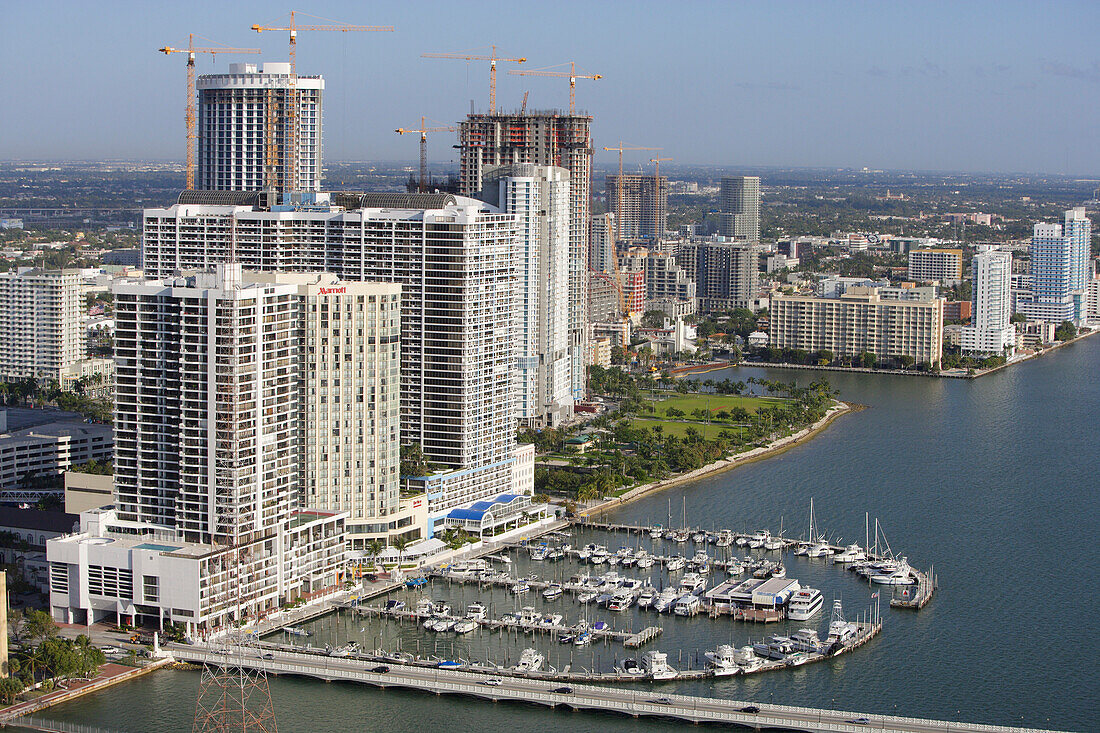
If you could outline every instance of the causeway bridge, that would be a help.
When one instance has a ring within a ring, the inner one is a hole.
[[[595,685],[571,684],[514,676],[496,676],[491,673],[412,666],[385,661],[388,672],[372,672],[380,663],[340,657],[252,648],[228,655],[204,647],[173,644],[169,650],[179,662],[264,669],[269,674],[305,676],[328,681],[350,681],[381,687],[399,687],[443,694],[460,694],[489,700],[540,704],[545,706],[619,713],[635,717],[646,716],[678,719],[695,723],[733,724],[759,730],[767,728],[819,733],[831,732],[852,733],[1034,733],[1034,729],[839,711],[665,693],[657,685],[652,689],[627,689]],[[756,706],[760,712],[742,712],[748,706]]]

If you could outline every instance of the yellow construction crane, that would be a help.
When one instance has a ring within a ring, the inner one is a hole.
[[[578,78],[596,80],[603,78],[601,74],[577,74],[576,69],[575,62],[569,61],[570,72],[558,71],[551,70],[555,67],[546,67],[543,69],[524,71],[509,71],[510,74],[528,76],[541,76],[561,78],[568,78],[570,85],[570,114],[575,114],[575,91],[576,81]]]
[[[655,189],[654,194],[655,198],[654,205],[655,211],[654,244],[659,245],[661,231],[660,222],[660,182],[659,167],[661,162],[674,160],[671,157],[667,158],[663,158],[659,156],[649,161],[655,163]]]
[[[494,115],[496,111],[496,87],[497,61],[504,61],[518,64],[527,62],[525,57],[518,57],[510,58],[497,56],[497,49],[496,45],[490,45],[491,52],[490,56],[480,55],[475,55],[463,52],[455,53],[432,52],[420,54],[424,58],[430,58],[473,61],[490,61],[490,80],[489,113]]]
[[[175,53],[187,53],[187,97],[185,117],[186,129],[186,188],[191,191],[194,187],[195,149],[196,132],[195,134],[196,119],[195,100],[196,96],[195,73],[195,53],[209,53],[213,59],[218,53],[259,54],[261,49],[234,48],[225,46],[209,47],[194,47],[195,34],[189,34],[189,42],[187,48],[175,48],[168,45],[157,50],[167,55]]]
[[[290,11],[290,21],[288,26],[262,26],[254,23],[251,29],[259,33],[265,31],[289,31],[290,88],[286,108],[287,121],[291,138],[289,160],[289,190],[294,190],[299,186],[298,173],[298,143],[299,133],[297,121],[299,103],[297,92],[296,59],[296,50],[297,32],[302,31],[376,32],[394,32],[394,26],[379,26],[353,25],[329,20],[297,11]],[[296,14],[329,22],[322,25],[297,25]],[[274,140],[268,139],[267,144],[269,151],[274,148]],[[267,133],[269,137],[273,136],[273,126],[269,124]],[[274,184],[274,180],[269,180],[265,182],[269,186]],[[269,170],[268,177],[273,174]]]
[[[432,127],[426,127],[427,118],[422,116],[420,127],[416,129],[398,128],[394,131],[400,135],[407,133],[420,133],[420,175],[418,187],[420,193],[426,192],[427,184],[427,132],[456,131],[458,127],[451,125],[443,125]]]

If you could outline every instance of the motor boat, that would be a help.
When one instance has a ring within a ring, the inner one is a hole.
[[[616,671],[623,674],[635,677],[641,677],[645,676],[646,672],[636,659],[624,659],[618,666]]]
[[[686,593],[698,593],[707,587],[706,579],[697,573],[690,572],[684,574],[681,579],[679,585],[680,590]]]
[[[691,594],[685,594],[676,600],[672,606],[672,611],[675,615],[682,616],[694,616],[700,612],[702,605],[701,599],[697,595]]]
[[[661,591],[652,603],[652,609],[659,613],[662,613],[670,609],[672,605],[681,595],[677,588],[671,586]]]
[[[811,653],[820,653],[822,645],[816,630],[806,628],[802,628],[791,634],[789,638],[796,651]]]
[[[706,651],[704,654],[707,660],[707,666],[716,677],[734,675],[742,671],[736,660],[735,650],[732,646],[723,644],[718,646],[715,650]]]
[[[432,615],[434,609],[434,605],[433,601],[427,598],[423,598],[417,602],[414,611],[415,616],[422,618],[427,617]]]
[[[591,603],[597,599],[599,595],[598,591],[592,590],[580,592],[577,596],[577,601],[582,604],[587,604]]]
[[[510,592],[516,595],[524,594],[530,591],[530,585],[525,581],[521,580],[510,587]]]
[[[542,617],[539,621],[539,625],[543,627],[556,627],[560,626],[563,619],[562,614],[550,614]]]
[[[830,622],[827,640],[830,645],[837,643],[842,644],[847,642],[856,636],[858,632],[858,624],[845,621],[842,610],[841,602],[839,599],[834,601],[831,621]]]
[[[565,593],[560,583],[553,582],[542,591],[542,595],[545,600],[555,600],[561,597]]]
[[[643,554],[645,551],[641,551],[637,556],[636,563],[637,567],[641,569],[646,569],[651,567],[655,564],[655,560],[653,556],[647,553]]]
[[[748,547],[751,549],[758,549],[763,548],[765,544],[770,538],[770,532],[766,530],[761,530],[753,534],[748,543]]]
[[[707,542],[707,537],[706,532],[700,531],[693,534],[691,538],[693,543],[698,544],[703,544]]]
[[[454,623],[453,627],[453,631],[458,634],[465,634],[473,631],[479,626],[475,621],[468,619],[464,619]]]
[[[437,618],[431,629],[437,632],[444,632],[452,630],[456,624],[456,620],[449,618]]]
[[[832,559],[833,563],[839,564],[843,564],[859,562],[865,560],[866,556],[859,544],[850,544],[842,551],[834,555]]]
[[[522,673],[539,671],[545,661],[545,657],[536,650],[528,648],[522,652],[518,662],[511,669],[514,671]]]
[[[619,612],[627,610],[634,603],[634,596],[632,592],[626,591],[619,591],[612,596],[608,603],[608,610],[614,612]]]
[[[786,568],[782,563],[778,563],[771,571],[771,577],[776,578],[786,578]]]
[[[530,549],[530,558],[534,561],[542,561],[546,560],[550,552],[549,547],[545,544],[540,544]]]
[[[667,655],[659,651],[654,650],[644,653],[641,660],[641,666],[647,676],[655,680],[663,680],[672,679],[677,676],[678,672],[667,663]]]
[[[783,549],[785,542],[781,537],[770,537],[763,543],[763,549],[767,551],[774,551]]]
[[[666,560],[665,565],[666,569],[670,572],[676,571],[682,569],[686,564],[686,559],[681,556],[672,556]]]
[[[649,531],[649,535],[652,540],[660,540],[664,532],[663,528],[658,525],[652,526]]]
[[[890,572],[884,572],[870,575],[870,579],[872,583],[887,585],[908,585],[915,582],[909,565],[906,557],[902,557],[894,571]]]
[[[834,550],[824,539],[813,544],[809,549],[806,555],[811,558],[817,558],[830,556],[834,554]]]
[[[574,637],[573,644],[576,646],[583,646],[587,645],[591,642],[592,638],[591,633],[586,631],[578,634]]]
[[[466,618],[477,621],[484,620],[487,614],[487,608],[482,604],[476,602],[468,605],[467,608]]]
[[[788,603],[787,612],[787,618],[796,621],[803,621],[812,617],[820,611],[823,605],[824,598],[819,590],[807,587],[799,590],[793,595]]]
[[[754,649],[757,655],[770,659],[777,660],[782,660],[796,651],[795,647],[789,637],[778,635],[772,635],[763,642],[754,644]]]
[[[640,593],[636,602],[639,609],[647,609],[651,607],[658,594],[655,589],[651,587],[645,587]]]

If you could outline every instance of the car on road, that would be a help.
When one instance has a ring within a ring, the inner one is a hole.
[[[861,717],[857,718],[851,719],[845,721],[852,724],[865,725],[869,725],[870,721],[867,717]]]
[[[667,697],[659,697],[661,698],[656,698],[649,700],[649,702],[659,704],[667,705],[671,705],[672,703],[671,699]]]
[[[492,677],[483,681],[483,684],[491,686],[499,686],[503,684],[503,680],[498,677]]]
[[[760,712],[760,707],[753,705],[749,705],[744,707],[740,708],[740,712],[747,713],[751,713],[755,714]]]
[[[390,667],[386,665],[380,665],[373,667],[370,671],[374,673],[380,674],[384,674],[390,672]]]
[[[562,686],[564,687],[559,687],[552,690],[552,692],[560,694],[571,694],[575,691],[572,687],[566,686]]]
[[[107,645],[100,648],[103,654],[108,655],[118,654],[122,652],[119,647],[111,645]]]
[[[271,660],[275,659],[274,653],[270,652],[266,652],[262,654],[261,653],[260,658],[266,660]]]

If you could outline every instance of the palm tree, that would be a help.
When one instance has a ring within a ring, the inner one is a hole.
[[[378,566],[378,557],[386,545],[379,539],[370,540],[366,545],[366,549],[373,559],[376,567]]]
[[[399,569],[403,558],[403,551],[412,543],[407,537],[400,537],[391,541],[391,545],[399,552],[398,567]]]

